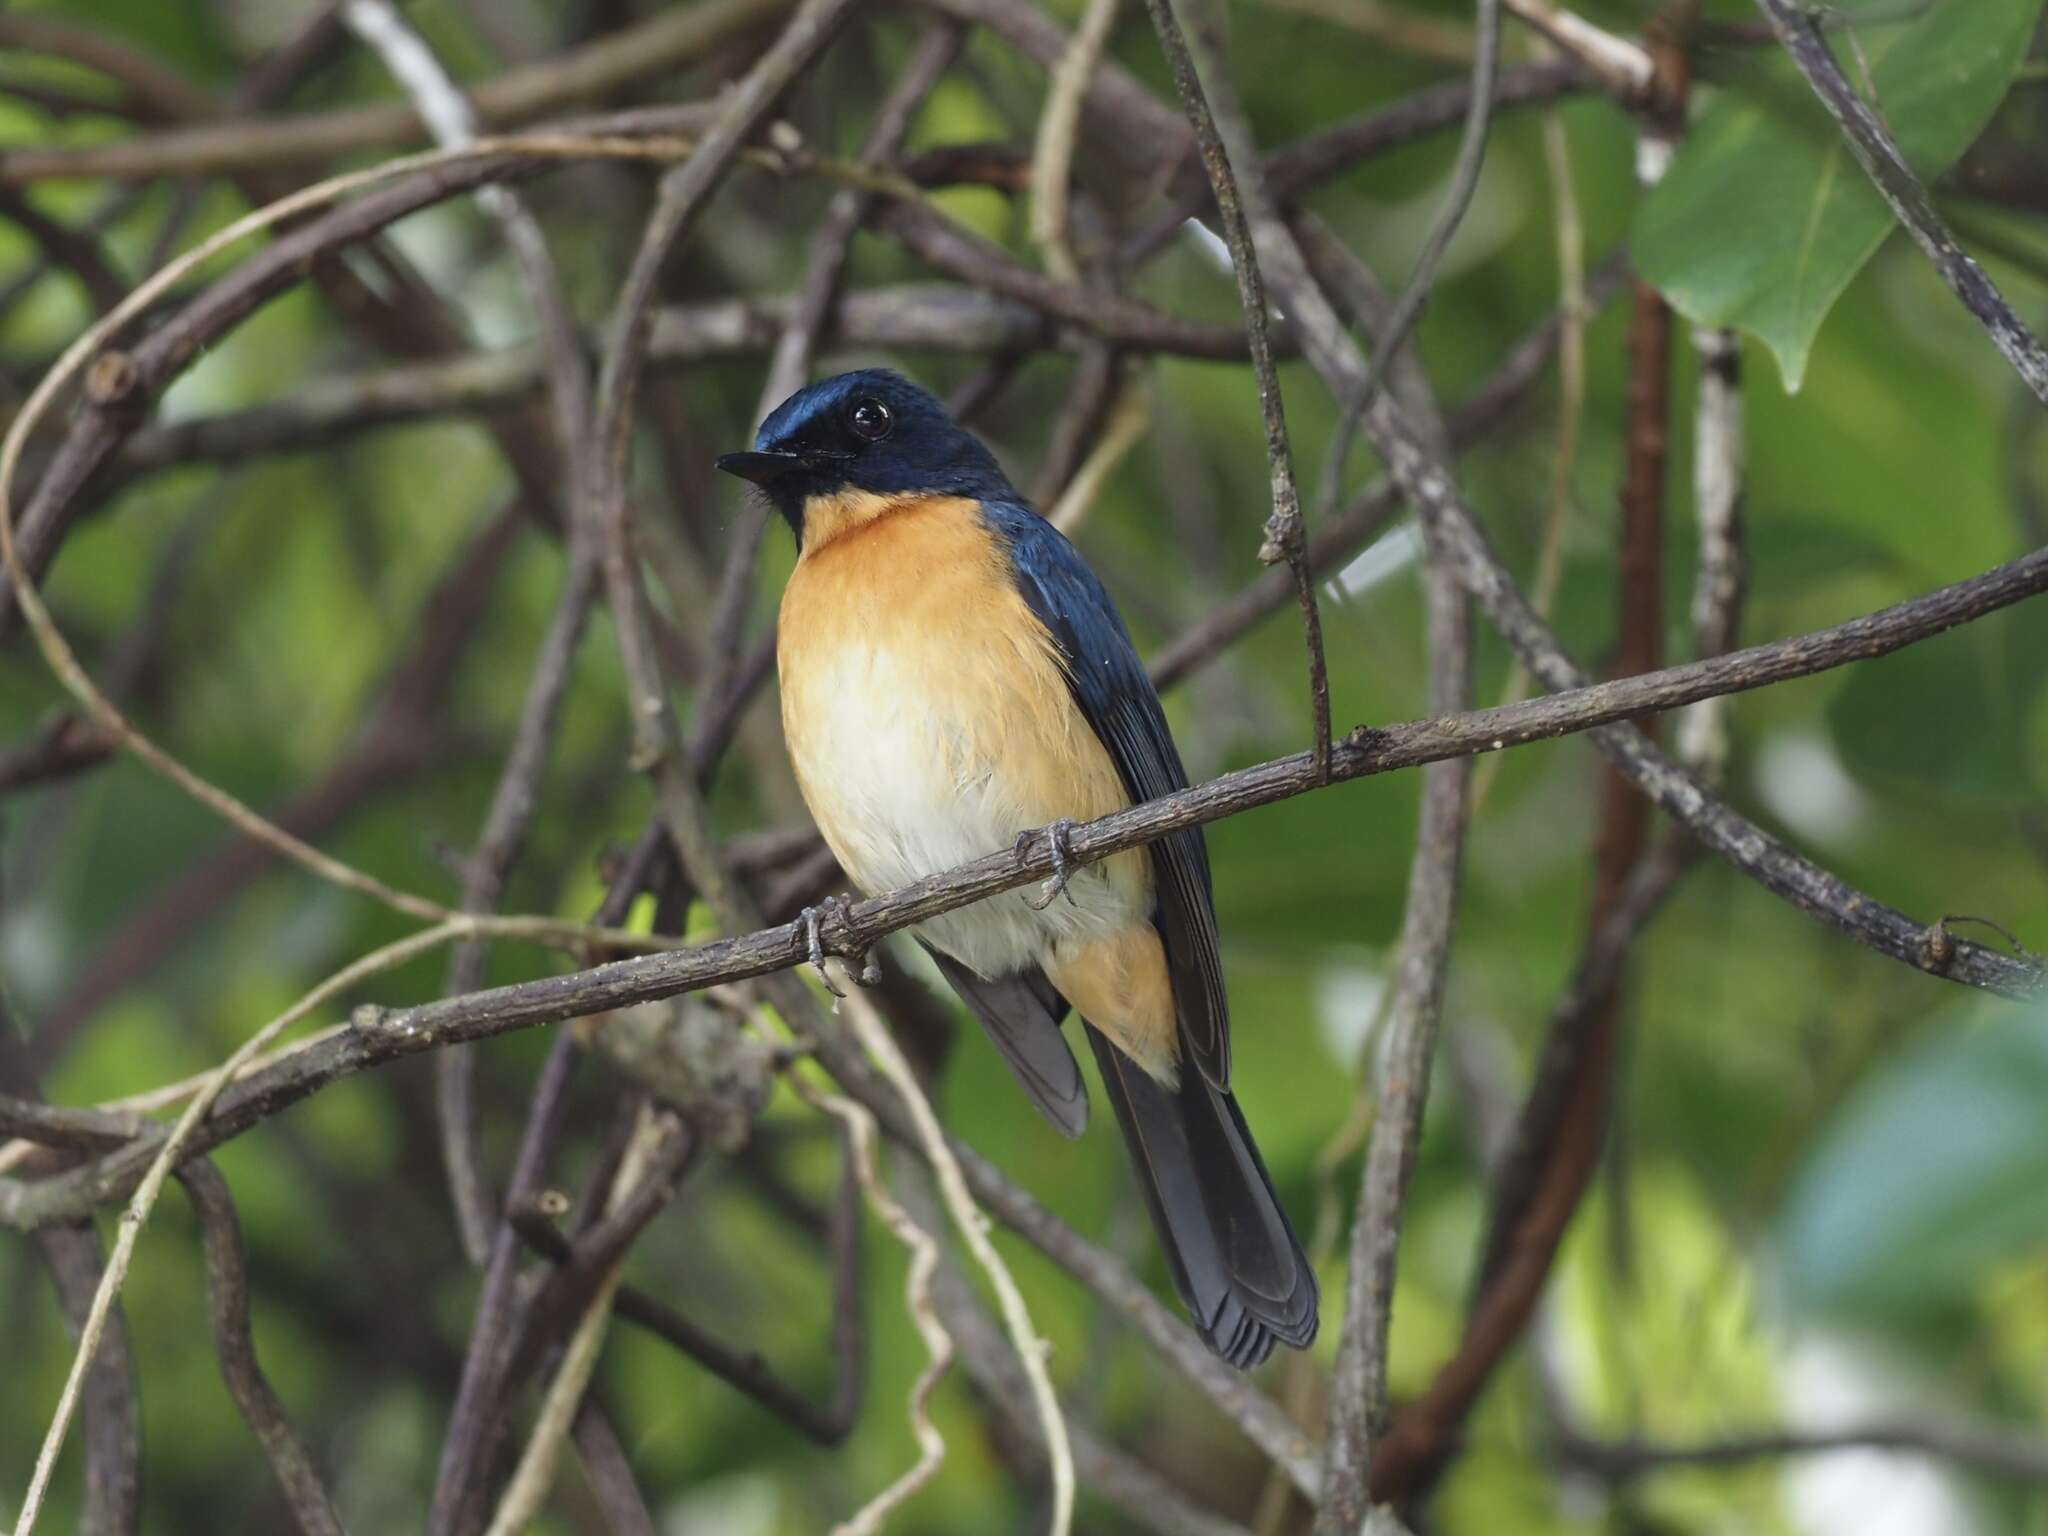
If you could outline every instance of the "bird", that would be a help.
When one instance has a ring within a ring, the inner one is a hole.
[[[1025,502],[987,448],[924,389],[894,371],[866,368],[803,386],[766,416],[752,450],[721,455],[715,467],[751,482],[794,531],[798,555],[778,608],[777,657],[785,742],[803,798],[850,882],[870,896],[1041,835],[1048,839],[1054,874],[1041,889],[1008,891],[922,922],[915,934],[1038,1110],[1064,1135],[1079,1136],[1089,1120],[1087,1087],[1060,1025],[1070,1009],[1081,1020],[1178,1294],[1200,1335],[1219,1356],[1245,1370],[1264,1362],[1277,1342],[1305,1350],[1318,1330],[1319,1285],[1232,1094],[1228,1008],[1205,842],[1197,826],[1077,868],[1067,841],[1073,826],[1188,785],[1159,699],[1114,602],[1072,543]],[[822,963],[811,912],[812,959]]]

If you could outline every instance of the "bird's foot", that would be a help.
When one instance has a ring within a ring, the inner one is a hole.
[[[816,905],[803,908],[799,914],[807,942],[807,958],[826,990],[837,999],[845,995],[833,981],[826,963],[827,955],[821,939],[821,923],[827,917],[836,918],[843,928],[851,928],[850,900],[844,895],[832,895]],[[847,963],[862,986],[874,986],[881,980],[879,964],[870,948],[847,954]]]
[[[1075,904],[1069,885],[1073,873],[1069,838],[1077,824],[1070,819],[1063,818],[1053,822],[1044,829],[1049,840],[1053,869],[1052,877],[1043,884],[1039,896],[1025,899],[1034,910],[1043,910],[1064,893],[1070,904]],[[1032,834],[1028,832],[1021,835],[1019,841],[1020,850]]]

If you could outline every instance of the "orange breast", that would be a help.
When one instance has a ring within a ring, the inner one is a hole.
[[[1066,818],[1085,821],[1124,807],[1129,799],[1111,758],[1073,701],[1061,654],[1015,587],[1003,552],[971,501],[934,497],[896,503],[844,497],[806,517],[806,546],[785,592],[779,619],[778,654],[786,738],[800,786],[825,837],[856,886],[875,893],[1011,845],[1019,831]],[[1135,849],[1078,874],[1065,898],[1039,912],[1015,891],[935,920],[921,931],[934,943],[988,977],[1040,964],[1069,1001],[1157,1076],[1171,1078],[1175,1050],[1174,1008],[1163,952],[1151,923],[1151,861]]]
[[[809,539],[781,603],[778,656],[787,743],[806,799],[849,874],[866,889],[880,889],[1006,845],[1019,831],[1060,818],[1092,819],[1129,803],[1112,761],[1072,700],[1059,651],[1014,587],[1004,554],[969,500],[922,498],[894,504],[820,544]],[[1121,866],[1126,881],[1143,881],[1143,860],[1131,855]]]

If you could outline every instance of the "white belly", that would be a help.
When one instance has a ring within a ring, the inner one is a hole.
[[[1050,773],[1025,702],[989,680],[951,674],[936,680],[923,655],[908,655],[886,637],[847,642],[807,662],[796,685],[786,686],[784,708],[793,757],[806,800],[848,875],[865,893],[876,894],[1013,845],[1020,833],[1068,816],[1100,815],[1079,783],[1063,795],[1056,764]],[[1041,912],[1028,905],[1036,886],[995,896],[919,925],[920,935],[985,976],[999,976],[1042,961],[1060,940],[1111,932],[1145,918],[1149,899],[1137,860],[1112,872],[1099,864],[1077,871],[1064,894]]]

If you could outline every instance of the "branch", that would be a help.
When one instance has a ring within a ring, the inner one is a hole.
[[[428,1531],[441,1536],[455,1529],[479,1464],[487,1460],[496,1442],[489,1416],[509,1363],[519,1243],[508,1216],[537,1191],[565,1119],[569,1084],[579,1053],[574,1032],[564,1031],[557,1036],[532,1090],[490,1255],[485,1266],[456,1393],[437,1465],[427,1524]]]
[[[2040,550],[1978,576],[1836,626],[1647,674],[1577,687],[1520,703],[1357,732],[1332,746],[1332,784],[1601,728],[1722,694],[1747,691],[1885,655],[2048,590],[2048,550]],[[351,1028],[281,1058],[228,1089],[191,1137],[187,1155],[207,1151],[340,1078],[423,1051],[698,990],[804,964],[809,950],[802,923],[785,925],[406,1008],[358,1008]],[[1928,928],[1807,864],[1776,840],[1701,793],[1659,802],[1695,835],[1742,844],[1729,858],[1740,870],[1861,944],[1923,973],[2014,998],[2032,997],[2048,987],[2048,976],[2031,963],[1964,939],[1928,950]],[[1310,754],[1297,752],[1076,827],[1070,857],[1085,864],[1184,827],[1207,823],[1318,789]],[[1052,874],[1047,841],[1034,838],[877,897],[849,903],[841,919],[820,925],[827,948],[842,955],[862,954],[889,933]],[[0,1179],[0,1223],[24,1229],[78,1217],[132,1187],[155,1144],[151,1141],[30,1186]]]
[[[1333,511],[1341,497],[1344,471],[1360,415],[1393,360],[1403,352],[1431,297],[1443,257],[1472,204],[1484,163],[1491,122],[1492,98],[1499,65],[1501,0],[1478,0],[1467,113],[1448,188],[1427,233],[1403,293],[1373,328],[1374,355],[1364,376],[1341,401],[1339,420],[1327,451],[1320,506]],[[1328,242],[1334,253],[1350,254],[1333,238]],[[1438,453],[1448,451],[1437,422]],[[1427,402],[1427,380],[1414,375]],[[1423,407],[1432,416],[1436,415],[1432,400]],[[1423,413],[1413,401],[1409,409],[1420,417]]]
[[[107,1324],[83,1391],[86,1443],[81,1530],[113,1536],[132,1536],[141,1529],[141,1438],[139,1404],[125,1314],[117,1307]],[[56,1289],[67,1327],[76,1337],[85,1326],[103,1273],[99,1235],[89,1223],[51,1226],[37,1233],[37,1245]]]
[[[283,1405],[262,1370],[256,1355],[250,1320],[248,1282],[242,1235],[227,1182],[210,1161],[202,1157],[186,1160],[176,1170],[199,1220],[208,1278],[213,1338],[222,1374],[230,1394],[270,1464],[300,1530],[307,1536],[341,1536],[343,1527],[303,1441],[292,1428]]]
[[[538,1420],[487,1529],[487,1536],[519,1536],[538,1518],[551,1491],[562,1445],[567,1441],[598,1358],[610,1318],[612,1299],[619,1285],[624,1261],[624,1249],[604,1267],[544,1396]],[[645,1185],[663,1189],[671,1180],[674,1149],[689,1142],[688,1134],[674,1112],[642,1103],[606,1205],[606,1217],[616,1217]]]
[[[1690,614],[1695,655],[1716,655],[1731,649],[1737,642],[1747,578],[1743,533],[1744,423],[1740,343],[1733,330],[1699,327],[1692,333],[1698,368],[1693,453],[1698,552]],[[1683,713],[1679,724],[1679,753],[1682,760],[1710,784],[1722,777],[1730,750],[1726,706],[1709,699]]]
[[[1273,507],[1258,556],[1265,565],[1285,560],[1292,573],[1303,622],[1314,733],[1313,761],[1319,780],[1329,774],[1331,750],[1330,702],[1320,617],[1314,584],[1309,571],[1292,452],[1268,333],[1267,300],[1254,237],[1254,221],[1264,227],[1276,217],[1254,182],[1241,190],[1230,166],[1233,155],[1249,165],[1257,158],[1248,127],[1221,70],[1213,86],[1221,112],[1211,107],[1170,0],[1146,0],[1186,115],[1192,124],[1223,228],[1245,318],[1265,434]],[[1240,142],[1226,148],[1226,124]]]
[[[872,196],[851,186],[835,193],[811,242],[811,255],[774,345],[755,416],[763,419],[806,381],[834,316],[842,309],[841,288],[853,240],[873,209]],[[712,705],[739,696],[742,637],[756,591],[756,571],[762,539],[773,515],[764,498],[749,497],[728,546],[712,610],[708,643],[714,663],[700,696]],[[917,50],[881,104],[862,147],[861,163],[879,168],[892,164],[925,100],[958,54],[962,41],[961,29],[947,20],[932,21]],[[659,316],[647,347],[651,362],[659,343]],[[1027,322],[1028,331],[1041,335],[1046,327],[1035,313]]]
[[[1294,203],[1314,186],[1351,167],[1465,121],[1472,106],[1469,77],[1425,88],[1394,102],[1313,131],[1263,157],[1260,170],[1271,195],[1284,206]],[[1492,114],[1550,102],[1591,89],[1596,80],[1587,70],[1572,61],[1545,61],[1499,72],[1492,98]],[[1208,186],[1195,174],[1176,186],[1170,207],[1125,241],[1120,257],[1125,265],[1138,266],[1162,249],[1211,201]]]
[[[1608,31],[1565,8],[1551,5],[1547,0],[1505,0],[1510,10],[1566,53],[1579,60],[1617,100],[1628,106],[1640,105],[1654,82],[1654,68],[1650,54],[1642,45]]]
[[[1250,1536],[1244,1526],[1198,1507],[1173,1481],[1125,1453],[1086,1426],[1070,1419],[1069,1428],[1077,1478],[1095,1495],[1118,1508],[1133,1525],[1161,1536]],[[1020,1408],[1033,1394],[1021,1362],[996,1324],[987,1315],[957,1265],[943,1258],[932,1285],[933,1302],[967,1373],[1002,1424],[1023,1440],[1034,1454],[1043,1455],[1040,1423],[1035,1415]]]
[[[232,463],[326,446],[360,432],[452,415],[485,415],[528,396],[542,382],[543,354],[529,344],[312,379],[301,390],[246,408],[152,424],[135,433],[109,465],[105,479],[116,486],[145,474],[194,462]],[[816,342],[833,348],[974,353],[1028,351],[1078,345],[1077,334],[1024,303],[955,284],[906,283],[859,290],[838,297]],[[794,323],[805,296],[794,293],[663,306],[654,313],[645,356],[650,370],[676,370],[687,364],[770,352]]]
[[[1030,237],[1041,250],[1046,269],[1062,282],[1078,283],[1082,275],[1070,243],[1069,211],[1071,176],[1085,91],[1099,64],[1117,17],[1118,0],[1089,0],[1079,30],[1051,73],[1047,96],[1039,118],[1030,165]]]
[[[1912,239],[2038,400],[2048,404],[2048,354],[1979,265],[1962,249],[1934,207],[1927,190],[1906,163],[1883,123],[1852,87],[1831,53],[1813,10],[1792,0],[1757,0],[1790,57],[1841,129],[1856,159]]]
[[[859,1202],[861,1189],[854,1149],[849,1141],[841,1187],[829,1221],[834,1273],[832,1327],[838,1372],[830,1401],[821,1408],[775,1374],[758,1355],[733,1348],[665,1302],[631,1286],[622,1286],[613,1297],[616,1316],[663,1340],[817,1444],[830,1448],[846,1441],[864,1393],[865,1331],[861,1289]],[[530,1249],[558,1265],[570,1259],[574,1250],[548,1214],[531,1200],[512,1210],[511,1225]]]
[[[1413,1166],[1427,1103],[1449,965],[1471,792],[1470,758],[1427,766],[1382,1051],[1378,1055],[1379,1098],[1350,1236],[1344,1316],[1330,1387],[1321,1504],[1314,1519],[1318,1536],[1346,1536],[1371,1520],[1372,1440],[1386,1428],[1388,1358],[1396,1264]],[[1448,454],[1448,432],[1424,371],[1403,337],[1433,279],[1435,259],[1425,254],[1400,301],[1391,303],[1371,273],[1332,237],[1320,242],[1321,257],[1334,268],[1322,280],[1348,297],[1352,318],[1373,337],[1376,359],[1384,359],[1386,386],[1414,416],[1436,452]],[[1423,573],[1430,665],[1429,706],[1440,714],[1470,707],[1473,686],[1470,602],[1433,546]],[[1474,91],[1475,115],[1460,153],[1461,169],[1435,229],[1446,241],[1475,183],[1484,140],[1487,91]],[[1482,0],[1474,80],[1490,76],[1498,43],[1498,6]],[[1362,410],[1371,377],[1352,398]]]
[[[1236,594],[1156,652],[1149,665],[1153,681],[1162,692],[1214,658],[1259,621],[1284,606],[1293,595],[1290,573],[1268,571],[1255,578]],[[1541,377],[1563,334],[1562,317],[1552,314],[1514,346],[1500,365],[1451,415],[1447,425],[1453,449],[1467,448],[1501,423]],[[1344,511],[1310,536],[1307,553],[1311,572],[1320,577],[1339,567],[1398,516],[1404,504],[1399,487],[1383,477],[1362,490]],[[1613,260],[1599,268],[1587,285],[1589,304],[1603,304],[1621,287],[1626,270]],[[1298,226],[1307,256],[1319,262],[1318,225],[1305,219]]]
[[[492,796],[477,846],[464,862],[460,910],[486,913],[497,906],[537,809],[539,786],[560,715],[574,656],[596,596],[599,568],[597,539],[585,518],[570,519],[568,568],[524,698],[514,736]],[[591,385],[579,349],[575,321],[538,222],[518,194],[502,185],[479,188],[476,200],[502,230],[536,318],[559,455],[573,484],[579,483]],[[475,142],[480,117],[424,41],[388,0],[345,0],[341,11],[348,25],[379,54],[442,148],[459,148]],[[475,1063],[470,1052],[444,1052],[437,1062],[436,1093],[443,1157],[461,1239],[471,1264],[483,1265],[490,1255],[494,1222],[483,1172],[474,1097]],[[451,954],[445,990],[454,995],[474,990],[482,982],[487,951],[483,944],[463,944]]]

